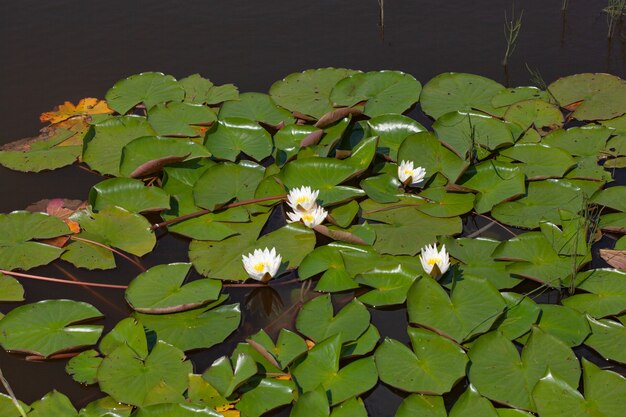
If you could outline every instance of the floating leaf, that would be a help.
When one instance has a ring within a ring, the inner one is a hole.
[[[97,382],[97,371],[99,366],[102,361],[102,358],[96,350],[91,349],[83,352],[69,360],[66,366],[66,372],[71,375],[75,381],[84,384],[93,384]]]
[[[358,297],[361,302],[376,307],[398,304],[401,304],[405,302],[409,289],[421,272],[416,269],[411,269],[400,264],[395,267],[377,268],[359,275],[355,279],[356,282],[373,288],[372,290]]]
[[[183,403],[169,403],[155,404],[144,407],[138,408],[136,413],[133,415],[136,417],[196,417],[200,416],[211,417],[223,417],[223,415],[214,410],[212,407],[202,404],[196,404],[185,402]]]
[[[479,192],[475,200],[475,208],[478,213],[485,213],[490,211],[495,205],[515,198],[524,194],[526,190],[524,174],[519,166],[494,160],[488,160],[475,165],[468,169],[464,174],[460,181],[461,185]]]
[[[89,202],[92,206],[94,211],[99,211],[107,207],[116,206],[120,207],[134,213],[138,213],[148,211],[159,211],[169,208],[169,197],[161,188],[155,187],[146,187],[142,181],[125,178],[112,178],[103,181],[93,186],[89,194]]]
[[[221,281],[206,279],[196,280],[182,285],[191,267],[191,263],[174,263],[154,266],[131,281],[125,293],[126,299],[133,309],[140,312],[162,314],[188,310],[217,299],[221,289]]]
[[[472,364],[468,374],[470,382],[476,387],[481,394],[494,401],[530,411],[535,411],[535,406],[531,394],[533,389],[541,377],[549,370],[564,379],[569,386],[577,387],[580,376],[580,367],[577,358],[565,343],[554,337],[534,327],[528,342],[522,350],[521,357],[514,345],[499,332],[491,332],[482,336],[475,341],[468,354]],[[508,381],[502,385],[501,381]]]
[[[417,394],[412,394],[404,399],[400,405],[394,417],[412,417],[416,416],[427,417],[447,417],[446,411],[442,397],[440,396]]]
[[[590,328],[584,315],[570,308],[562,306],[549,304],[543,304],[541,307],[541,313],[537,324],[540,329],[558,338],[571,347],[578,346],[586,339],[590,332]]]
[[[298,112],[319,119],[326,113],[333,109],[330,97],[331,91],[338,81],[357,72],[355,71],[346,69],[325,68],[321,69],[309,70],[299,73],[294,73],[289,75],[282,80],[275,82],[271,87],[269,92],[272,99],[279,105],[293,112]]]
[[[626,328],[620,323],[613,320],[604,319],[598,320],[588,316],[587,317],[591,330],[591,333],[584,343],[598,352],[605,358],[624,363],[626,363],[626,351],[622,348],[626,342]]]
[[[108,355],[118,347],[122,345],[128,346],[139,356],[143,358],[148,355],[147,338],[142,324],[132,317],[128,317],[118,322],[112,330],[106,335],[102,339],[99,346],[100,350],[104,355]]]
[[[472,416],[491,417],[499,417],[494,407],[488,399],[482,396],[472,384],[470,384],[464,393],[459,397],[450,411],[450,417],[468,417]]]
[[[226,397],[230,396],[233,392],[238,387],[251,377],[257,373],[257,367],[253,358],[245,354],[238,354],[233,365],[227,355],[218,359],[204,372],[203,377],[206,380],[222,395]]]
[[[113,253],[107,248],[92,243],[76,240],[70,243],[66,246],[61,258],[79,268],[85,268],[91,270],[99,269],[103,270],[115,268],[116,265]]]
[[[36,401],[31,405],[32,409],[29,413],[29,417],[46,417],[50,416],[61,417],[77,417],[77,412],[68,397],[55,390],[50,392],[40,399]]]
[[[428,276],[424,276],[416,281],[409,290],[407,300],[407,306],[409,317],[409,321],[435,331],[459,342],[467,340],[476,335],[487,331],[505,309],[506,303],[496,289],[486,279],[466,277],[454,285],[450,295],[433,279]]]
[[[412,350],[397,340],[386,338],[375,353],[376,364],[381,381],[396,388],[409,392],[415,392],[431,394],[442,394],[450,391],[455,384],[465,375],[465,370],[468,360],[466,355],[462,348],[453,342],[428,330],[419,328],[409,328],[408,332],[411,340]]]
[[[449,149],[443,146],[433,134],[428,132],[422,132],[407,137],[402,143],[398,151],[398,160],[413,161],[414,165],[423,167],[426,171],[426,181],[436,173],[440,173],[453,182],[465,171],[469,164]]]
[[[389,113],[402,113],[418,101],[421,90],[421,84],[411,75],[398,71],[374,71],[376,72],[357,73],[345,78],[336,84],[332,90],[330,98],[334,106],[344,106],[351,107],[365,100],[364,113],[370,117],[374,117]]]
[[[62,104],[57,106],[50,112],[45,112],[40,115],[40,122],[50,122],[52,125],[58,123],[73,117],[82,117],[99,114],[106,114],[114,112],[107,105],[106,101],[95,98],[83,98],[75,105],[67,100]]]
[[[516,339],[529,331],[539,316],[541,309],[532,299],[527,296],[512,292],[502,292],[501,294],[507,304],[506,310],[497,324],[497,330],[510,340]]]
[[[187,389],[187,375],[192,372],[192,364],[185,357],[182,351],[163,341],[159,340],[148,356],[144,358],[140,357],[128,346],[122,345],[105,357],[100,366],[97,375],[101,390],[110,395],[117,401],[138,406],[144,406],[152,404],[183,401],[182,393]]]
[[[282,328],[275,344],[266,332],[262,329],[256,334],[251,337],[248,341],[254,348],[265,356],[270,355],[277,363],[280,367],[285,368],[299,356],[308,350],[307,344],[299,335],[284,328]]]
[[[208,107],[197,104],[174,102],[157,104],[148,111],[148,121],[158,135],[163,136],[190,137],[194,137],[199,136],[198,131],[192,128],[192,125],[199,126],[209,125],[217,120],[215,113]]]
[[[272,151],[272,142],[269,133],[257,123],[247,119],[237,118],[229,118],[227,119],[222,119],[211,128],[207,133],[205,139],[205,145],[210,152],[217,158],[231,161],[235,161],[240,153],[242,152],[258,161],[260,161],[270,155]]]
[[[5,350],[24,352],[47,357],[61,351],[67,351],[95,344],[100,336],[103,326],[97,325],[70,325],[74,323],[101,317],[101,313],[94,307],[87,303],[68,300],[47,300],[24,305],[13,309],[0,321],[0,342]]]
[[[326,392],[321,385],[317,389],[303,393],[295,404],[290,414],[290,417],[328,417],[330,414],[330,409]]]
[[[570,169],[575,165],[575,161],[568,152],[542,144],[526,143],[522,143],[514,146],[500,152],[499,154],[523,163],[517,164],[521,171],[525,173],[529,180],[533,180],[551,178],[560,178]]]
[[[360,186],[371,199],[379,203],[390,203],[399,201],[397,194],[400,192],[399,188],[402,184],[397,177],[384,173],[381,175],[367,178],[360,182]]]
[[[603,190],[593,196],[592,201],[593,203],[610,208],[621,211],[626,211],[626,186],[617,186],[613,187],[610,187]]]
[[[297,390],[292,380],[283,380],[271,378],[263,378],[255,381],[248,387],[244,386],[245,391],[236,406],[237,410],[241,411],[243,416],[252,417],[259,417],[265,413],[278,407],[291,403],[294,398],[294,394]]]
[[[579,120],[607,120],[626,113],[626,85],[623,80],[613,75],[598,73],[584,73],[561,78],[550,84],[547,88],[559,103],[563,107],[573,110],[573,117]]]
[[[4,302],[11,301],[24,301],[24,290],[22,286],[18,280],[10,276],[0,274],[0,301]]]
[[[497,108],[502,107],[507,107],[520,101],[533,99],[537,99],[549,102],[550,100],[550,95],[545,91],[543,91],[535,87],[517,87],[515,88],[506,88],[495,95],[492,99],[492,105]]]
[[[252,120],[270,125],[278,125],[281,123],[288,125],[295,121],[290,112],[276,105],[269,95],[258,93],[244,93],[239,95],[239,100],[235,101],[229,101],[223,104],[220,110],[219,115],[220,120],[228,118],[240,118]]]
[[[177,81],[185,90],[185,96],[184,101],[194,104],[216,104],[230,100],[237,100],[239,96],[237,87],[232,84],[227,84],[219,86],[215,86],[211,81],[202,77],[198,74],[194,74]]]
[[[106,93],[105,97],[110,108],[123,115],[138,104],[143,103],[147,110],[157,104],[172,101],[182,101],[185,95],[185,91],[182,86],[177,83],[174,77],[155,72],[147,72],[131,76],[118,82]]]
[[[135,313],[135,317],[147,328],[156,332],[159,339],[171,344],[184,351],[203,348],[208,348],[222,342],[234,331],[238,328],[241,318],[239,304],[231,304],[211,309],[211,306],[175,313],[154,315],[150,314]]]
[[[574,127],[566,130],[560,129],[552,132],[541,140],[543,144],[562,149],[575,156],[597,156],[605,149],[607,140],[612,135],[612,129],[603,126],[593,125],[588,125],[580,127]]]
[[[563,115],[557,106],[542,100],[524,100],[509,106],[504,115],[504,119],[509,122],[519,125],[524,131],[532,127],[538,131],[540,135],[544,135],[552,131],[560,128],[564,124]]]
[[[578,289],[587,292],[573,295],[561,301],[563,305],[574,309],[582,313],[586,313],[595,318],[600,318],[621,313],[626,310],[626,273],[624,272],[611,269],[594,269],[596,270],[585,271],[577,274],[574,287]]]
[[[412,134],[426,131],[426,128],[419,123],[409,117],[398,114],[386,114],[371,118],[367,123],[370,135],[379,137],[378,147],[377,151],[387,156],[393,160],[397,160],[397,156],[398,150],[404,139]]]
[[[208,168],[200,178],[195,182],[193,192],[195,204],[201,207],[213,210],[235,198],[239,201],[249,200],[254,198],[256,189],[263,178],[265,170],[262,166],[250,161],[242,161],[238,164],[228,162],[216,164]]]
[[[129,417],[134,408],[129,405],[119,403],[109,396],[93,401],[80,410],[79,417]]]
[[[353,300],[344,307],[335,315],[333,315],[333,308],[330,295],[326,294],[313,299],[304,304],[300,310],[296,322],[296,327],[299,332],[316,342],[321,342],[335,335],[340,335],[340,341],[343,343],[357,339],[369,326],[370,316],[365,306],[357,300]]]

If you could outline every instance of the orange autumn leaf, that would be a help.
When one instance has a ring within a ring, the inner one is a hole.
[[[114,112],[108,106],[105,100],[101,100],[94,98],[82,98],[76,106],[72,103],[68,101],[55,107],[52,112],[46,112],[41,114],[40,119],[41,122],[49,122],[52,124],[58,123],[76,116],[85,116],[97,114],[105,114]]]
[[[238,410],[228,410],[220,413],[225,417],[240,417],[240,411]]]

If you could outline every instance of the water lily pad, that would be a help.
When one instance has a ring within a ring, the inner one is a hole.
[[[524,174],[520,166],[504,162],[500,162],[495,160],[488,160],[472,166],[464,174],[461,178],[460,184],[470,189],[478,191],[475,201],[474,207],[478,213],[485,213],[490,211],[497,204],[513,199],[524,194],[526,190],[525,179]]]
[[[504,90],[504,86],[492,80],[481,76],[470,74],[449,72],[441,74],[432,79],[424,86],[420,99],[422,110],[428,115],[435,119],[447,113],[454,111],[465,111],[478,110],[491,115],[502,116],[503,109],[496,109],[491,103],[494,96]]]
[[[55,246],[33,241],[35,239],[47,239],[70,233],[68,226],[59,218],[42,213],[34,213],[23,211],[18,211],[8,214],[0,214],[0,268],[9,270],[18,269],[26,270],[37,266],[47,264],[60,256],[63,250]]]
[[[92,206],[94,211],[99,211],[107,207],[116,206],[123,208],[134,213],[138,213],[148,211],[159,211],[169,208],[169,195],[158,187],[146,187],[142,181],[126,178],[112,178],[103,181],[93,186],[89,194],[89,202]]]
[[[507,304],[506,310],[497,324],[497,330],[510,340],[516,339],[529,331],[541,312],[540,308],[532,299],[527,296],[512,292],[502,292],[501,294]]]
[[[329,216],[332,220],[333,223],[341,227],[346,228],[350,226],[353,222],[358,213],[359,209],[359,205],[356,201],[352,200],[347,203],[339,205],[332,207],[329,211]]]
[[[561,224],[558,209],[564,209],[576,214],[583,206],[583,194],[580,189],[568,181],[552,179],[530,182],[525,196],[514,201],[506,202],[494,206],[491,213],[496,220],[509,225],[527,228],[537,228],[542,220],[546,220],[556,224]]]
[[[542,136],[561,127],[564,122],[563,115],[558,107],[543,100],[524,100],[509,106],[504,115],[504,119],[509,122],[517,124],[524,130],[531,128],[536,129]]]
[[[101,313],[94,307],[87,303],[68,300],[47,300],[21,306],[13,309],[0,321],[0,342],[5,350],[30,353],[46,357],[61,351],[67,351],[95,344],[99,338],[103,328],[101,325],[72,325],[70,324],[102,317]]]
[[[626,113],[626,83],[621,79],[613,75],[598,73],[584,73],[561,78],[549,85],[548,89],[554,96],[561,106],[573,111],[573,117],[579,120],[607,120]]]
[[[588,125],[580,127],[574,127],[566,130],[560,129],[552,132],[543,139],[541,143],[554,147],[562,149],[575,156],[599,156],[601,152],[605,149],[607,141],[612,134],[612,130],[606,127],[595,125]]]
[[[476,335],[487,331],[505,309],[506,303],[498,291],[485,279],[470,277],[464,277],[462,281],[457,281],[449,295],[439,283],[428,276],[424,276],[416,281],[409,290],[407,301],[407,306],[410,322],[433,330],[459,342],[467,340]]]
[[[589,346],[598,352],[605,358],[624,363],[626,363],[626,353],[623,348],[626,338],[626,327],[617,321],[606,319],[597,320],[591,317],[587,316],[588,321],[591,329],[591,333],[585,341],[585,345]]]
[[[251,356],[244,354],[238,354],[233,360],[232,365],[230,360],[226,355],[214,361],[212,365],[203,373],[203,378],[211,384],[222,396],[227,397],[231,395],[234,391],[247,380],[257,373],[257,366],[254,360]]]
[[[83,153],[83,160],[91,168],[101,173],[116,176],[120,176],[120,172],[119,168],[123,149],[126,145],[135,139],[146,136],[154,136],[156,133],[144,117],[134,116],[124,116],[111,118],[98,124],[93,127],[93,135],[88,135],[85,139],[85,143]]]
[[[330,295],[326,294],[309,301],[302,306],[296,320],[296,327],[300,333],[318,343],[327,339],[335,335],[340,335],[340,339],[341,343],[357,339],[369,327],[370,316],[368,310],[362,303],[355,299],[350,302],[335,315],[333,313],[333,308]]]
[[[131,213],[124,209],[116,206],[110,206],[101,210],[97,213],[92,213],[88,210],[77,211],[71,218],[78,222],[85,233],[80,235],[103,244],[118,248],[135,255],[142,256],[152,250],[156,243],[156,239],[154,234],[150,229],[150,224],[142,215]]]
[[[198,104],[175,102],[157,104],[148,111],[148,121],[158,135],[163,136],[188,137],[195,137],[200,136],[198,132],[189,125],[208,125],[218,120],[215,114],[209,107]]]
[[[154,266],[131,281],[125,293],[126,299],[133,309],[140,312],[161,314],[188,310],[217,299],[221,289],[221,281],[206,279],[196,280],[182,285],[191,267],[191,263],[174,263]]]
[[[516,145],[500,152],[500,155],[522,162],[516,165],[525,173],[529,180],[533,180],[551,178],[560,178],[570,169],[575,166],[575,161],[568,152],[542,144],[526,143]]]
[[[155,331],[159,339],[171,344],[184,351],[203,348],[208,348],[222,342],[234,331],[238,328],[241,318],[239,304],[231,304],[214,308],[210,305],[202,308],[175,313],[154,315],[152,314],[134,313],[136,318],[148,329]]]
[[[397,157],[398,150],[404,139],[412,134],[422,132],[428,130],[416,121],[406,116],[398,114],[385,114],[370,119],[367,123],[370,135],[379,137],[378,147],[377,151],[395,161]]]
[[[280,331],[277,341],[274,343],[267,333],[262,329],[250,338],[249,343],[264,356],[271,355],[279,366],[284,369],[294,361],[298,357],[307,351],[308,347],[304,339],[295,333],[283,328]]]
[[[480,395],[477,389],[471,383],[464,393],[459,397],[450,411],[450,417],[468,417],[472,416],[491,417],[499,417],[492,403],[486,398]]]
[[[248,200],[254,198],[256,189],[263,178],[265,169],[261,166],[251,161],[242,161],[238,164],[228,163],[228,162],[216,164],[208,168],[200,178],[195,183],[193,192],[195,204],[201,207],[213,210],[235,198],[240,201]]]
[[[239,96],[237,87],[232,84],[227,84],[219,86],[214,85],[210,80],[204,78],[198,74],[194,74],[179,80],[178,83],[185,89],[185,97],[183,101],[194,104],[209,104],[209,105],[221,103],[230,100],[237,100]]]
[[[610,187],[603,190],[593,196],[592,201],[593,203],[610,208],[621,211],[626,211],[626,186],[617,186],[613,187]]]
[[[378,377],[374,360],[372,356],[354,361],[340,369],[339,362],[341,347],[341,336],[338,334],[317,344],[310,349],[305,359],[293,369],[292,374],[296,382],[304,393],[316,389],[320,384],[325,389],[331,405],[337,404],[367,391],[374,387],[378,381]]]
[[[302,125],[292,124],[282,127],[274,136],[274,144],[276,148],[276,159],[279,165],[283,165],[297,155],[299,150],[304,146],[303,143],[307,138],[309,139],[318,135],[323,136],[324,131],[313,126],[307,125]]]
[[[116,264],[113,253],[108,249],[89,242],[75,240],[65,246],[65,250],[61,256],[61,258],[79,268],[83,268],[91,270],[99,269],[103,270],[115,268]]]
[[[345,78],[336,84],[332,90],[330,98],[334,106],[344,106],[351,107],[365,100],[364,113],[370,117],[374,117],[389,113],[402,113],[418,101],[421,90],[421,84],[411,75],[398,71],[374,71],[376,72],[357,73]]]
[[[407,137],[402,143],[398,151],[398,160],[413,161],[414,165],[423,167],[426,171],[426,181],[436,173],[440,173],[453,182],[465,171],[469,163],[441,144],[437,138],[432,133],[426,132],[422,132]]]
[[[298,399],[291,411],[290,417],[328,417],[330,414],[330,408],[326,392],[321,385],[317,389],[303,393]]]
[[[95,350],[91,349],[81,353],[69,360],[66,366],[66,372],[71,375],[76,382],[89,385],[97,382],[97,370],[103,358],[99,356],[99,353]]]
[[[591,330],[584,315],[570,308],[562,306],[549,304],[541,304],[541,313],[537,324],[540,329],[558,338],[571,347],[580,345],[587,337]]]
[[[101,390],[120,402],[141,406],[160,403],[179,402],[183,399],[182,395],[187,387],[187,375],[192,372],[192,363],[186,359],[182,351],[160,339],[146,358],[137,357],[136,352],[126,345],[122,345],[106,356],[99,367],[97,375]]]
[[[212,127],[207,133],[205,139],[205,145],[210,152],[217,158],[231,161],[235,161],[240,153],[242,152],[258,161],[260,161],[270,155],[272,151],[271,135],[257,123],[251,120],[239,118],[230,118],[221,120]]]
[[[455,384],[464,376],[468,359],[462,348],[453,342],[429,330],[418,328],[408,328],[408,332],[411,342],[412,350],[402,343],[394,339],[386,338],[375,353],[376,364],[381,381],[403,391],[430,394],[442,394],[450,391]]]
[[[494,401],[530,411],[535,411],[535,404],[531,395],[533,389],[542,376],[549,370],[564,379],[569,386],[577,387],[580,376],[580,367],[576,356],[564,342],[534,327],[531,336],[528,342],[524,347],[520,356],[515,346],[499,332],[491,332],[482,336],[475,341],[468,354],[472,364],[468,372],[469,380],[478,390],[481,394]],[[506,380],[506,384],[501,383]]]
[[[36,417],[45,417],[49,416],[62,417],[77,417],[77,412],[69,398],[63,394],[55,390],[50,392],[40,399],[31,404],[32,409],[29,413],[29,416]]]
[[[136,417],[223,417],[223,414],[216,411],[210,406],[203,404],[196,404],[186,402],[182,403],[169,403],[155,404],[139,408],[134,415]]]
[[[149,136],[135,139],[123,147],[120,165],[120,175],[133,178],[151,175],[160,172],[167,165],[185,160],[207,157],[211,156],[206,148],[199,144],[191,140],[157,137],[153,136]]]
[[[612,269],[594,269],[596,270],[585,271],[577,274],[574,287],[585,292],[573,295],[561,301],[563,305],[569,307],[598,319],[606,316],[618,314],[626,310],[626,273]]]
[[[24,301],[24,290],[22,286],[18,280],[12,277],[0,273],[0,301]]]
[[[99,349],[104,355],[108,355],[121,345],[129,346],[139,357],[144,357],[148,356],[147,338],[142,324],[132,317],[128,317],[118,322],[112,330],[102,338],[99,345]]]
[[[357,298],[362,302],[373,307],[401,304],[405,302],[409,289],[413,283],[418,277],[421,271],[416,268],[409,268],[400,264],[394,267],[389,267],[377,268],[359,275],[354,280],[373,289]]]
[[[281,123],[288,125],[295,121],[290,112],[276,105],[269,95],[258,93],[244,93],[239,95],[239,100],[235,101],[229,101],[223,104],[218,115],[220,119],[233,118],[242,118],[264,123],[270,125],[277,125]]]
[[[440,396],[417,394],[412,394],[404,399],[400,405],[394,417],[413,417],[418,415],[425,417],[447,417],[446,411],[442,397]]]
[[[289,75],[282,80],[275,82],[271,87],[269,93],[273,100],[279,105],[293,112],[294,111],[320,119],[325,113],[333,110],[330,94],[334,86],[342,79],[356,73],[356,71],[346,69],[325,68],[321,69],[308,70],[300,73],[294,73]]]
[[[542,417],[552,417],[573,416],[588,417],[597,416],[618,417],[626,407],[626,380],[623,376],[608,370],[603,370],[583,358],[582,360],[584,372],[583,379],[585,396],[584,397],[561,376],[550,370],[537,384],[532,394],[539,413]]]
[[[256,380],[249,387],[244,386],[245,391],[236,406],[243,416],[252,417],[259,417],[269,411],[292,402],[296,388],[292,380],[282,380],[268,377]]]
[[[81,417],[129,417],[134,408],[129,405],[119,403],[109,396],[90,402],[88,405],[81,409],[78,416]]]
[[[185,91],[182,86],[177,83],[174,77],[155,72],[147,72],[131,76],[118,82],[107,92],[105,96],[108,106],[123,115],[138,104],[143,103],[148,110],[156,104],[172,101],[182,101],[185,95]]]
[[[463,159],[467,158],[468,153],[473,157],[477,157],[482,160],[489,155],[491,151],[503,146],[514,144],[514,139],[511,130],[507,124],[499,119],[477,112],[469,112],[457,111],[444,114],[435,121],[433,128],[439,140],[453,150]]]
[[[366,331],[360,336],[356,340],[343,344],[341,354],[341,358],[352,358],[367,355],[375,349],[380,339],[380,334],[378,330],[374,325],[370,324]]]
[[[360,182],[360,186],[371,199],[379,203],[390,203],[399,201],[399,197],[396,195],[400,192],[399,187],[402,185],[398,178],[384,172],[382,175],[367,178]]]
[[[418,196],[425,199],[424,204],[420,204],[416,206],[418,210],[433,217],[450,218],[467,213],[473,209],[475,196],[470,193],[459,193],[447,192],[445,187],[437,187],[431,186],[420,193]]]
[[[532,86],[526,87],[506,88],[495,95],[492,99],[492,105],[497,108],[502,107],[507,107],[520,101],[534,99],[539,99],[548,102],[550,101],[550,97],[549,93]]]

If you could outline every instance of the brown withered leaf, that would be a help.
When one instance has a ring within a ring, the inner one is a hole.
[[[323,128],[349,115],[357,116],[362,114],[362,110],[357,108],[349,107],[342,107],[331,111],[325,114],[315,123],[315,127]]]
[[[55,124],[77,116],[85,117],[85,116],[97,114],[106,114],[114,112],[109,108],[105,100],[100,100],[96,98],[82,98],[77,105],[67,101],[62,104],[55,107],[52,111],[42,113],[40,117],[40,122],[50,122],[51,124]]]
[[[618,269],[626,270],[626,251],[622,250],[600,249],[600,256],[611,266]]]

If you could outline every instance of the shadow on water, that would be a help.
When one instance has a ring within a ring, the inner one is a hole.
[[[532,0],[524,1],[524,23],[516,49],[503,73],[500,61],[506,45],[502,33],[502,14],[511,4],[496,0],[452,1],[427,0],[418,2],[350,1],[282,2],[275,0],[260,2],[213,2],[190,0],[183,4],[169,0],[128,2],[119,0],[95,3],[64,0],[52,3],[27,0],[17,6],[12,2],[0,3],[0,79],[0,112],[2,119],[1,144],[34,134],[39,128],[38,114],[66,100],[75,101],[85,96],[103,97],[108,88],[121,78],[142,71],[161,71],[181,77],[198,72],[219,84],[233,82],[243,91],[267,91],[271,83],[290,73],[310,68],[333,66],[366,70],[395,69],[407,72],[423,82],[444,71],[473,72],[514,86],[531,84],[526,65],[539,70],[548,83],[561,76],[575,73],[608,71],[623,77],[625,72],[626,46],[621,24],[612,42],[606,40],[606,24],[598,5],[572,1],[563,12],[558,1]],[[242,326],[224,342],[208,350],[189,352],[197,373],[202,371],[218,357],[231,353],[235,345],[264,327],[271,335],[283,328],[293,329],[299,305],[314,293],[304,290],[301,283],[250,288],[226,287],[231,301],[242,303]],[[102,179],[73,166],[39,175],[13,172],[0,167],[1,213],[21,209],[40,199],[58,197],[84,199],[90,187]],[[0,351],[0,366],[19,398],[30,403],[54,388],[66,393],[78,408],[101,395],[97,387],[84,387],[74,382],[64,369],[67,360],[25,361],[23,356]],[[53,298],[68,298],[89,302],[102,311],[105,333],[131,312],[117,289],[96,289],[22,280],[29,302]],[[32,273],[58,277],[74,275],[86,281],[126,284],[139,273],[134,266],[118,258],[119,268],[112,272],[79,271],[66,263],[38,268]],[[144,267],[187,260],[187,240],[167,234],[161,237],[154,251],[142,259]],[[408,343],[406,310],[391,308],[371,311],[373,324],[386,336]],[[371,416],[392,416],[405,395],[379,383],[365,398]],[[494,225],[479,217],[466,219],[464,233],[504,240],[517,230]],[[625,373],[624,368],[608,362],[587,348],[577,348],[577,353],[604,367]],[[546,290],[535,301],[552,303],[561,293]],[[433,123],[415,109],[408,114],[428,127]],[[458,384],[454,392],[446,395],[447,405],[465,389],[464,384]],[[340,294],[332,297],[337,307],[351,298],[353,294]],[[0,304],[3,313],[19,304]],[[276,416],[288,416],[288,410],[277,411]],[[280,278],[284,283],[296,277],[291,275]],[[595,257],[592,267],[603,264]],[[276,220],[268,227],[277,228]]]

